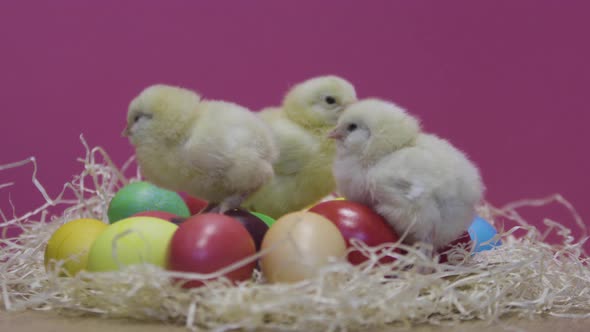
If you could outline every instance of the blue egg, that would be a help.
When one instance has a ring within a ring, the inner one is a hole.
[[[492,249],[497,246],[501,245],[501,241],[499,239],[494,241],[489,241],[497,234],[497,230],[489,223],[484,219],[480,217],[476,217],[473,222],[468,231],[470,237],[474,243],[474,252],[479,252],[488,250]]]

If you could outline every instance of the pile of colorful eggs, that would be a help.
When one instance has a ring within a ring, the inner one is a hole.
[[[121,189],[111,201],[108,212],[109,224],[93,219],[78,219],[64,224],[51,237],[45,250],[45,263],[48,268],[56,262],[64,260],[63,270],[66,275],[74,275],[82,270],[97,272],[117,270],[124,266],[147,263],[171,270],[211,275],[223,269],[223,276],[233,281],[249,280],[257,265],[257,260],[253,256],[260,250],[265,251],[258,263],[268,282],[295,282],[311,277],[323,266],[334,260],[343,259],[354,238],[371,247],[398,241],[398,236],[387,224],[383,218],[367,207],[350,201],[336,200],[319,203],[307,211],[291,213],[276,220],[262,214],[238,209],[228,211],[223,214],[201,213],[207,202],[159,188],[147,182],[134,182]],[[469,230],[469,238],[475,241],[475,251],[487,250],[500,243],[487,243],[496,233],[495,229],[483,219],[477,218]],[[352,264],[359,264],[369,259],[360,251],[351,251],[346,258]],[[201,286],[202,282],[193,280],[185,283],[185,287]],[[392,256],[384,255],[380,262],[385,263],[393,261]]]

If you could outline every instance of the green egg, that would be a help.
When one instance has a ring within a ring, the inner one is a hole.
[[[250,213],[254,215],[260,219],[269,227],[270,227],[275,223],[275,219],[272,218],[264,214],[256,212],[251,212],[250,210]]]
[[[160,188],[148,182],[141,181],[128,184],[117,192],[111,201],[107,212],[110,223],[116,222],[122,219],[128,218],[137,213],[147,211],[164,211],[172,213],[181,217],[190,217],[190,212],[183,199],[175,192]]]

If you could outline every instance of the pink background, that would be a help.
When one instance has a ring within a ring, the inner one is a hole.
[[[181,85],[200,90],[207,97],[234,101],[254,109],[279,103],[288,86],[318,74],[333,73],[353,81],[360,97],[377,96],[395,101],[421,117],[426,129],[444,136],[466,151],[481,168],[488,188],[487,199],[498,205],[526,197],[541,197],[558,191],[574,203],[584,218],[590,218],[588,198],[590,156],[588,152],[590,88],[589,2],[583,1],[254,1],[1,1],[0,6],[0,139],[2,146],[0,165],[35,155],[40,166],[39,178],[53,196],[81,167],[75,160],[84,153],[78,137],[83,132],[90,145],[103,145],[119,165],[133,153],[129,143],[119,135],[124,125],[127,102],[145,86],[158,82]],[[0,184],[16,180],[15,186],[0,190],[0,207],[7,213],[9,191],[19,214],[36,206],[43,201],[30,184],[31,166],[22,169],[0,172]],[[563,209],[546,213],[564,216]]]

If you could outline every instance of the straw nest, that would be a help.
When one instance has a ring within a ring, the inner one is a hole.
[[[55,310],[67,314],[91,314],[184,324],[189,328],[224,331],[236,329],[255,330],[259,329],[305,331],[354,330],[383,327],[387,325],[450,324],[465,320],[494,320],[508,314],[530,317],[541,314],[566,317],[590,317],[590,267],[582,246],[587,237],[584,223],[571,205],[558,194],[543,199],[518,201],[498,209],[486,203],[480,207],[479,214],[501,230],[502,246],[491,251],[473,254],[460,246],[453,251],[453,264],[440,264],[422,255],[414,248],[404,247],[408,253],[402,256],[393,250],[402,244],[389,244],[380,248],[369,248],[358,242],[352,250],[361,250],[370,260],[356,267],[339,261],[327,266],[314,279],[292,284],[267,284],[257,272],[249,282],[234,285],[222,279],[191,290],[183,289],[171,282],[176,277],[204,280],[213,276],[173,272],[147,265],[132,266],[120,271],[97,273],[82,272],[74,277],[61,277],[59,263],[46,272],[43,260],[45,245],[51,235],[60,225],[73,219],[87,217],[105,220],[108,203],[119,187],[138,178],[139,174],[126,177],[133,164],[132,159],[120,168],[116,167],[101,147],[90,148],[82,138],[87,155],[79,160],[83,165],[83,170],[68,183],[57,197],[51,198],[36,178],[37,166],[34,158],[11,164],[0,166],[0,171],[32,164],[34,168],[32,180],[47,203],[21,216],[9,216],[1,210],[0,267],[1,305],[6,310]],[[524,207],[541,207],[550,204],[562,204],[566,218],[573,218],[580,229],[573,232],[556,221],[545,219],[539,228],[531,226],[518,212]],[[397,261],[386,265],[377,263],[382,255],[396,256]],[[558,234],[562,242],[550,245],[544,241],[551,234]],[[22,232],[17,237],[8,237],[5,230],[9,228],[19,227]],[[61,215],[51,215],[47,210],[55,206],[64,207]],[[417,273],[419,267],[429,267],[435,271],[430,274]],[[12,183],[0,184],[1,191]]]

